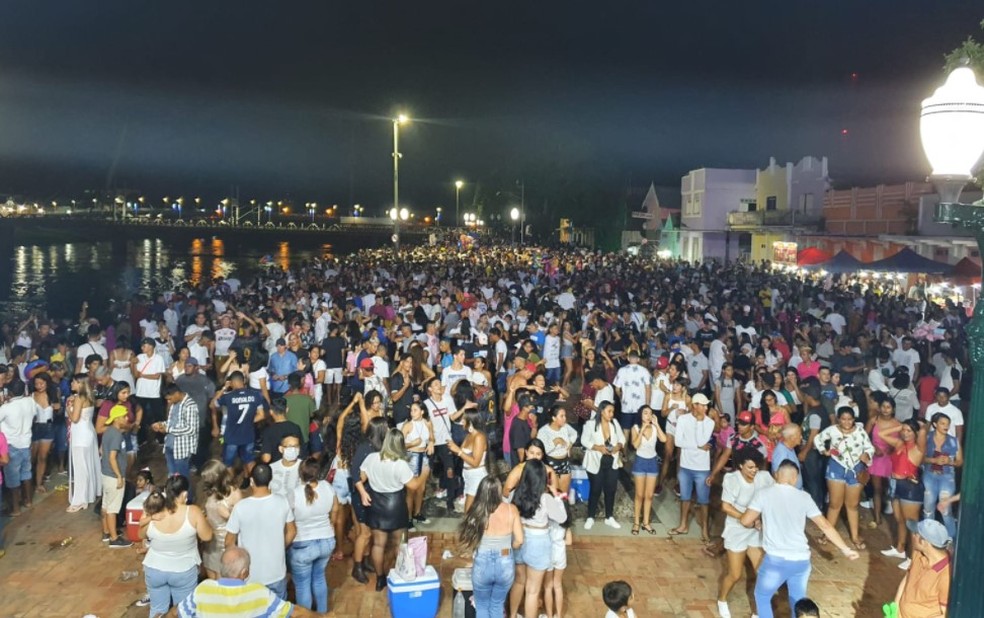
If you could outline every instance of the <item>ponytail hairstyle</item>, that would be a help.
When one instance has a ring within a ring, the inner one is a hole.
[[[318,485],[319,480],[320,466],[317,458],[309,457],[301,464],[299,471],[299,476],[302,483],[304,483],[304,491],[307,504],[311,504],[319,497],[314,488]]]
[[[186,494],[190,487],[188,479],[182,475],[175,475],[168,478],[164,485],[164,491],[163,495],[165,508],[170,512],[174,512],[177,508],[177,499],[182,493]]]

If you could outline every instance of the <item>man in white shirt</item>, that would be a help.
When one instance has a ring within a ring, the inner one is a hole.
[[[140,344],[141,353],[131,359],[131,368],[135,381],[134,395],[144,411],[143,424],[147,426],[164,420],[164,406],[161,396],[162,377],[167,368],[160,354],[156,354],[155,342],[149,338],[143,338]]]
[[[686,535],[689,531],[689,520],[692,495],[696,486],[697,501],[696,514],[702,537],[705,541],[709,539],[708,520],[708,506],[710,498],[710,487],[705,483],[711,469],[711,450],[715,422],[706,414],[711,401],[701,392],[692,397],[692,412],[678,417],[675,435],[675,445],[680,448],[680,468],[678,474],[678,480],[680,491],[680,523],[676,528],[669,531],[670,535]]]
[[[197,313],[193,324],[189,325],[185,330],[185,342],[189,344],[198,342],[202,333],[210,329],[206,324],[206,317],[204,313]]]
[[[219,328],[214,331],[214,337],[215,343],[214,354],[216,358],[216,366],[220,368],[229,354],[229,350],[236,338],[236,331],[232,326],[232,321],[229,315],[222,315],[219,320]],[[219,376],[221,382],[224,376]]]
[[[84,360],[89,356],[94,355],[99,355],[102,359],[104,363],[108,360],[108,352],[105,346],[101,343],[102,333],[102,329],[96,324],[90,324],[87,329],[87,342],[78,347],[76,355],[76,373],[88,373],[88,368]]]
[[[613,381],[613,385],[621,403],[621,413],[619,420],[621,427],[626,430],[637,424],[638,414],[641,407],[645,405],[651,399],[652,380],[648,370],[639,364],[640,358],[638,351],[633,348],[627,354],[628,364],[619,369]]]
[[[719,382],[724,364],[727,362],[727,348],[726,343],[731,334],[726,327],[722,326],[718,334],[717,338],[710,343],[708,360],[711,383],[716,384]]]
[[[950,418],[950,423],[948,431],[949,435],[956,437],[958,441],[962,441],[964,418],[961,409],[951,402],[949,392],[945,387],[939,387],[936,392],[936,402],[927,406],[925,419],[930,422],[934,415],[938,413],[944,414]]]
[[[691,355],[687,359],[687,370],[690,381],[690,390],[691,394],[700,393],[704,392],[709,383],[709,364],[707,356],[703,354],[701,347],[697,341],[692,340],[684,347],[691,351]]]
[[[549,326],[547,334],[544,339],[543,352],[544,366],[546,370],[545,376],[547,381],[548,386],[559,385],[562,376],[560,355],[561,345],[561,338],[559,332],[559,325],[555,322]]]
[[[828,539],[850,560],[857,560],[860,554],[848,546],[837,531],[822,514],[808,493],[796,488],[799,470],[795,463],[787,460],[780,465],[776,472],[776,485],[756,493],[740,520],[745,527],[761,526],[763,534],[763,548],[766,554],[759,568],[755,591],[756,606],[759,618],[773,618],[772,599],[783,583],[787,584],[791,611],[795,616],[794,606],[801,599],[807,597],[807,589],[811,566],[810,558],[811,554],[804,528],[806,519],[812,520]]]
[[[250,576],[251,581],[265,585],[280,598],[286,600],[286,547],[292,543],[296,533],[293,513],[286,499],[271,492],[272,471],[269,464],[259,463],[251,471],[252,496],[241,500],[233,509],[226,527],[226,548],[241,546],[248,551],[253,560]]]
[[[472,374],[472,370],[464,364],[466,355],[466,350],[460,346],[454,353],[453,357],[452,364],[441,371],[441,383],[448,392],[453,392],[453,388],[456,383],[462,379],[470,381]]]
[[[895,350],[892,356],[893,361],[897,367],[907,366],[912,383],[916,383],[919,377],[920,359],[919,353],[913,347],[913,339],[908,336],[902,338],[901,348]]]
[[[24,382],[16,381],[9,386],[12,399],[0,407],[0,432],[7,438],[9,450],[9,461],[4,467],[3,482],[10,492],[12,501],[11,516],[18,516],[21,512],[21,502],[30,509],[33,493],[32,489],[31,444],[33,423],[41,409],[33,398],[26,395],[26,387]]]
[[[842,335],[847,323],[845,318],[836,309],[832,309],[828,314],[824,320],[827,323],[831,325],[831,327],[837,335]]]

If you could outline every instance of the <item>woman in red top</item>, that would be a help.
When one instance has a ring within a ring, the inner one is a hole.
[[[910,419],[893,427],[881,430],[880,437],[894,450],[891,454],[891,484],[894,488],[892,492],[894,514],[897,521],[897,543],[892,547],[881,552],[884,556],[902,559],[906,558],[905,550],[908,533],[907,521],[918,522],[921,517],[922,504],[925,490],[919,474],[924,455],[918,444],[917,437],[919,430],[917,421]],[[907,558],[898,568],[908,569],[910,562]]]

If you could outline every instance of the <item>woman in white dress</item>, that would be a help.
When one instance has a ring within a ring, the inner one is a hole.
[[[71,383],[72,396],[68,400],[67,413],[70,423],[70,466],[69,471],[70,505],[66,511],[73,513],[83,510],[101,494],[101,477],[97,438],[93,422],[95,400],[88,380],[85,375],[75,376]]]
[[[133,356],[133,352],[129,347],[129,339],[124,335],[120,335],[117,339],[117,347],[110,353],[110,360],[112,364],[112,368],[111,375],[114,381],[119,381],[126,382],[133,390],[134,386],[134,379],[131,367],[131,359]]]

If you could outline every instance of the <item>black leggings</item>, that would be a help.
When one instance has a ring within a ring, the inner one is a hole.
[[[447,491],[446,503],[448,511],[453,511],[455,499],[460,492],[461,482],[461,473],[455,469],[458,462],[449,449],[447,445],[436,445],[434,449],[434,457],[431,464],[435,466],[434,474],[438,476],[439,482],[439,486]]]
[[[614,458],[610,455],[603,455],[598,473],[594,474],[589,473],[590,487],[588,510],[588,517],[594,518],[602,492],[604,492],[606,518],[613,517],[615,497],[618,481],[618,471],[613,468]]]

